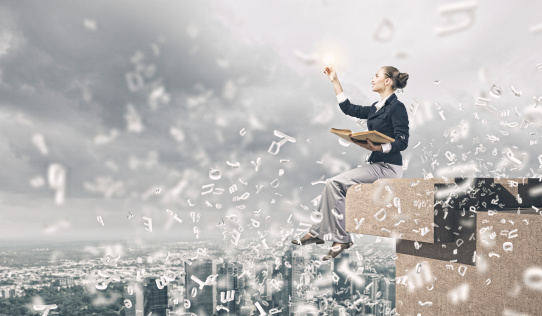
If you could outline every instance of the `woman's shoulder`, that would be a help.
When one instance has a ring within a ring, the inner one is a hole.
[[[405,105],[398,98],[394,98],[393,102],[390,102],[390,103],[392,110],[398,108],[404,108],[406,109]]]

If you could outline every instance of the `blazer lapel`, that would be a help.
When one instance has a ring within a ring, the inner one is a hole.
[[[389,104],[390,104],[398,98],[394,92],[393,94],[389,96],[386,100],[384,105],[381,109],[376,112],[373,112],[368,119],[371,119],[379,116],[383,114],[383,113],[387,113],[389,110]],[[375,107],[375,111],[376,111],[376,105]]]

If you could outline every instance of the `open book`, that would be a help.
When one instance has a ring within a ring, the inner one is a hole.
[[[389,143],[394,142],[394,139],[374,130],[370,131],[362,132],[352,133],[352,131],[348,129],[339,129],[331,128],[331,132],[348,141],[352,142],[348,134],[352,134],[352,138],[358,140],[366,142],[369,138],[374,144],[378,144]]]

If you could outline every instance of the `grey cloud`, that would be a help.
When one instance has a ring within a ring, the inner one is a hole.
[[[528,152],[528,163],[514,171],[512,165],[503,169],[510,177],[537,171],[539,152],[525,140],[533,129],[510,130],[510,136],[502,136],[500,120],[522,121],[533,97],[539,94],[535,83],[542,73],[533,69],[539,61],[537,35],[528,32],[529,25],[537,23],[537,4],[491,8],[479,2],[475,22],[468,30],[440,38],[433,31],[446,20],[437,15],[438,5],[430,1],[421,3],[156,1],[151,3],[54,1],[45,3],[20,1],[1,4],[10,18],[5,28],[20,41],[0,56],[2,166],[0,185],[4,209],[0,212],[13,226],[22,226],[23,215],[12,215],[26,209],[34,217],[28,227],[12,228],[4,238],[31,233],[39,237],[45,226],[66,221],[72,226],[60,229],[50,237],[69,236],[79,231],[90,238],[104,237],[153,238],[143,228],[141,215],[154,217],[156,228],[152,235],[184,234],[182,238],[193,238],[190,211],[200,212],[203,220],[214,224],[227,214],[237,213],[246,221],[252,211],[262,207],[262,216],[272,216],[273,225],[281,226],[290,213],[307,214],[300,205],[311,207],[310,201],[321,192],[322,186],[309,184],[322,176],[334,176],[338,168],[354,167],[362,162],[367,152],[353,146],[343,148],[328,131],[330,127],[357,129],[356,120],[344,115],[337,106],[332,86],[323,74],[318,57],[313,64],[300,60],[296,51],[317,56],[333,51],[338,58],[335,65],[346,93],[355,104],[369,105],[380,97],[369,90],[369,79],[381,65],[395,65],[412,76],[404,93],[399,96],[408,108],[415,98],[423,106],[412,120],[410,145],[403,156],[410,161],[404,177],[423,177],[422,170],[436,175],[447,167],[446,150],[458,155],[471,151],[466,162],[474,161],[487,168],[480,173],[489,175],[511,147],[518,157]],[[49,163],[62,163],[68,170],[67,205],[53,205],[53,191],[47,186],[37,189],[30,186],[30,178],[45,175]],[[494,83],[502,85],[506,95],[492,103],[499,110],[517,106],[522,115],[502,118],[473,104]],[[86,191],[84,183],[97,184],[99,178],[122,184],[122,190],[107,200],[103,193]],[[286,144],[275,157],[267,152],[277,130],[296,138],[297,142]],[[394,26],[394,33],[388,42],[375,41],[374,32],[379,24],[386,17]],[[142,67],[143,78],[148,85],[138,91],[129,91],[126,74]],[[142,132],[127,131],[126,113],[130,103],[141,118]],[[443,135],[465,121],[470,125],[469,135],[453,143]],[[167,207],[178,211],[184,222],[179,227],[164,232]],[[43,133],[50,154],[44,157],[31,142],[32,134]],[[233,183],[239,187],[239,193],[250,192],[247,202],[233,202],[228,189]],[[200,186],[214,182],[224,194],[202,195]],[[154,109],[149,104],[149,95],[158,86],[169,98],[155,100]],[[208,175],[209,168],[219,166],[224,177],[215,182]],[[98,135],[117,135],[110,142],[97,145],[94,142]],[[211,224],[199,224],[203,236],[210,237],[215,229]],[[146,199],[141,196],[162,186],[163,196],[150,196]],[[518,99],[508,87],[513,84],[525,93]],[[331,118],[310,123],[324,109]],[[250,162],[262,157],[262,165],[257,173]],[[177,141],[170,131],[173,126],[184,135]],[[500,143],[493,143],[486,138],[486,133],[500,137]],[[31,120],[31,126],[17,121],[20,114]],[[138,64],[130,60],[140,51],[144,56]],[[85,27],[86,18],[95,22],[96,30]],[[281,184],[275,190],[269,184],[278,177]],[[103,227],[95,220],[101,214],[107,224]],[[481,142],[487,151],[474,154]],[[419,156],[440,154],[430,158],[426,163]],[[126,212],[132,210],[134,221],[126,219]],[[242,165],[235,170],[226,161]],[[112,162],[119,167],[115,172],[108,165]],[[235,207],[240,204],[247,205],[243,211]],[[493,156],[492,149],[498,147],[498,155]],[[440,165],[430,165],[434,157]],[[256,184],[264,187],[256,194]],[[188,199],[197,205],[189,208]],[[208,200],[213,206],[211,209],[204,204]]]

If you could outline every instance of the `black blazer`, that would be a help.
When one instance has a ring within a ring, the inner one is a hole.
[[[409,131],[409,123],[407,111],[403,103],[397,99],[397,97],[394,93],[387,98],[384,105],[377,113],[376,102],[369,106],[362,106],[351,104],[349,100],[347,99],[339,104],[341,109],[345,114],[362,119],[367,119],[367,125],[369,130],[375,130],[395,139],[391,144],[391,149],[387,154],[380,151],[373,151],[369,158],[369,162],[385,162],[396,165],[402,165],[402,156],[400,152],[404,150],[408,147]]]

